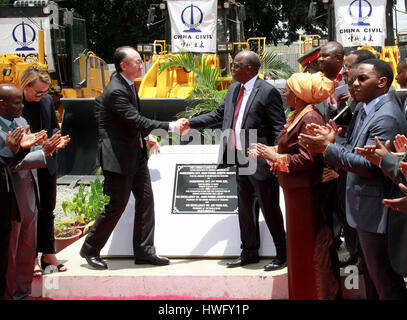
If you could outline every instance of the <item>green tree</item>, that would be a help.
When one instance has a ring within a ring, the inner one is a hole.
[[[88,45],[90,49],[109,63],[111,60],[115,49],[120,46],[127,45],[135,46],[140,43],[152,42],[156,39],[163,39],[164,31],[164,23],[159,24],[150,29],[147,28],[148,7],[153,3],[159,3],[160,1],[153,1],[139,0],[135,1],[127,0],[68,0],[59,2],[59,6],[74,10],[78,15],[86,20]]]
[[[299,39],[299,33],[326,35],[327,31],[327,14],[318,19],[312,19],[308,18],[309,0],[258,0],[254,1],[242,1],[245,5],[246,9],[245,34],[246,38],[250,37],[261,36],[267,37],[268,43],[272,43],[277,44],[278,41],[286,40],[288,44]],[[317,15],[322,15],[328,13],[320,0],[317,3]]]
[[[108,62],[110,62],[114,51],[118,46],[127,45],[135,46],[140,43],[148,43],[165,38],[165,28],[164,23],[157,24],[147,29],[148,9],[152,3],[160,3],[161,0],[82,0],[65,0],[58,2],[61,7],[71,8],[80,16],[86,20],[88,42],[89,48]],[[246,5],[245,37],[266,37],[268,43],[276,43],[284,39],[289,43],[298,40],[299,31],[315,34],[326,34],[326,17],[315,20],[307,19],[309,0],[257,0],[255,1],[237,1]],[[322,2],[318,2],[318,15],[325,13]],[[159,9],[157,20],[162,19]]]

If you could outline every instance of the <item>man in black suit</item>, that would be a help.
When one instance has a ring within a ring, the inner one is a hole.
[[[260,207],[276,247],[276,257],[264,269],[268,271],[284,267],[286,263],[286,243],[284,225],[279,203],[279,186],[268,165],[264,159],[249,159],[247,153],[249,143],[259,142],[269,145],[276,145],[278,135],[285,123],[285,115],[280,94],[273,86],[258,77],[258,73],[261,63],[257,54],[250,51],[243,51],[238,53],[234,59],[233,68],[233,78],[237,82],[231,85],[223,101],[216,110],[184,121],[185,125],[182,129],[207,127],[222,122],[222,129],[223,133],[220,148],[218,168],[237,165],[237,179],[239,218],[242,251],[239,258],[227,264],[228,267],[236,267],[259,262],[258,251],[260,244],[258,217],[258,211],[253,209],[256,198]],[[245,167],[248,161],[250,167]]]
[[[133,242],[133,246],[136,264],[168,265],[169,259],[156,255],[154,244],[154,201],[147,161],[146,143],[144,139],[153,129],[161,129],[172,131],[179,129],[179,124],[164,122],[147,119],[140,114],[140,102],[135,88],[134,80],[141,75],[142,61],[139,54],[134,48],[126,46],[116,49],[113,58],[117,73],[113,77],[101,96],[96,99],[95,115],[98,121],[98,158],[103,171],[104,179],[104,193],[110,197],[110,201],[97,218],[80,251],[80,255],[86,259],[89,265],[97,269],[107,269],[107,264],[100,256],[100,251],[104,246],[125,209],[131,192],[135,198],[135,212]]]

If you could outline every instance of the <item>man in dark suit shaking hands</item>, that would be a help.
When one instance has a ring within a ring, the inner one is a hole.
[[[284,267],[286,262],[286,243],[283,219],[279,204],[279,186],[268,165],[264,159],[254,160],[254,166],[249,165],[253,170],[245,170],[244,162],[248,161],[247,150],[250,142],[259,142],[271,145],[276,145],[278,135],[285,123],[285,117],[280,94],[273,86],[258,77],[258,73],[261,63],[257,54],[250,51],[240,51],[234,59],[232,72],[235,83],[231,85],[223,101],[216,110],[184,121],[185,125],[182,129],[207,127],[221,122],[223,134],[219,152],[219,168],[237,164],[237,184],[240,234],[242,251],[239,258],[228,263],[227,267],[236,267],[259,262],[258,250],[260,246],[258,215],[258,210],[252,210],[257,200],[276,247],[276,257],[264,269],[268,271]]]
[[[101,96],[96,99],[95,115],[98,122],[98,158],[103,171],[104,179],[104,193],[110,197],[110,201],[98,216],[92,229],[86,238],[79,255],[86,259],[89,265],[97,269],[107,269],[107,264],[100,256],[100,251],[104,246],[125,209],[131,192],[135,198],[135,211],[133,245],[136,264],[168,265],[169,259],[156,255],[154,244],[154,200],[147,160],[146,144],[144,139],[153,129],[161,129],[172,131],[178,127],[177,123],[160,122],[143,117],[140,113],[140,102],[135,88],[134,80],[141,75],[143,64],[139,54],[134,48],[126,46],[116,49],[113,58],[117,74],[113,77]]]

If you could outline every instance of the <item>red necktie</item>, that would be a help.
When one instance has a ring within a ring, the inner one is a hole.
[[[240,110],[243,98],[244,92],[245,87],[242,85],[240,89],[239,95],[235,105],[235,109],[233,123],[232,127],[233,131],[235,131],[235,127],[236,125],[237,119],[239,115]]]
[[[236,139],[235,130],[236,124],[239,114],[243,98],[244,94],[244,90],[245,88],[243,84],[240,89],[239,95],[235,105],[235,109],[233,121],[232,126],[232,135],[230,139],[229,148],[231,149],[235,149],[236,147]]]

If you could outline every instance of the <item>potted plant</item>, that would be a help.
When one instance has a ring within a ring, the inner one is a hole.
[[[82,229],[82,235],[86,234],[90,229],[94,223],[97,216],[106,204],[110,202],[110,196],[104,195],[102,184],[98,176],[94,181],[90,181],[90,191],[85,191],[85,186],[81,184],[78,191],[74,196],[71,202],[65,200],[62,204],[62,207],[65,214],[71,213],[71,217],[74,221],[72,226]]]
[[[72,227],[75,221],[72,217],[65,217],[55,222],[54,226],[55,240],[55,248],[56,252],[60,251],[80,238],[83,232],[79,229]]]

